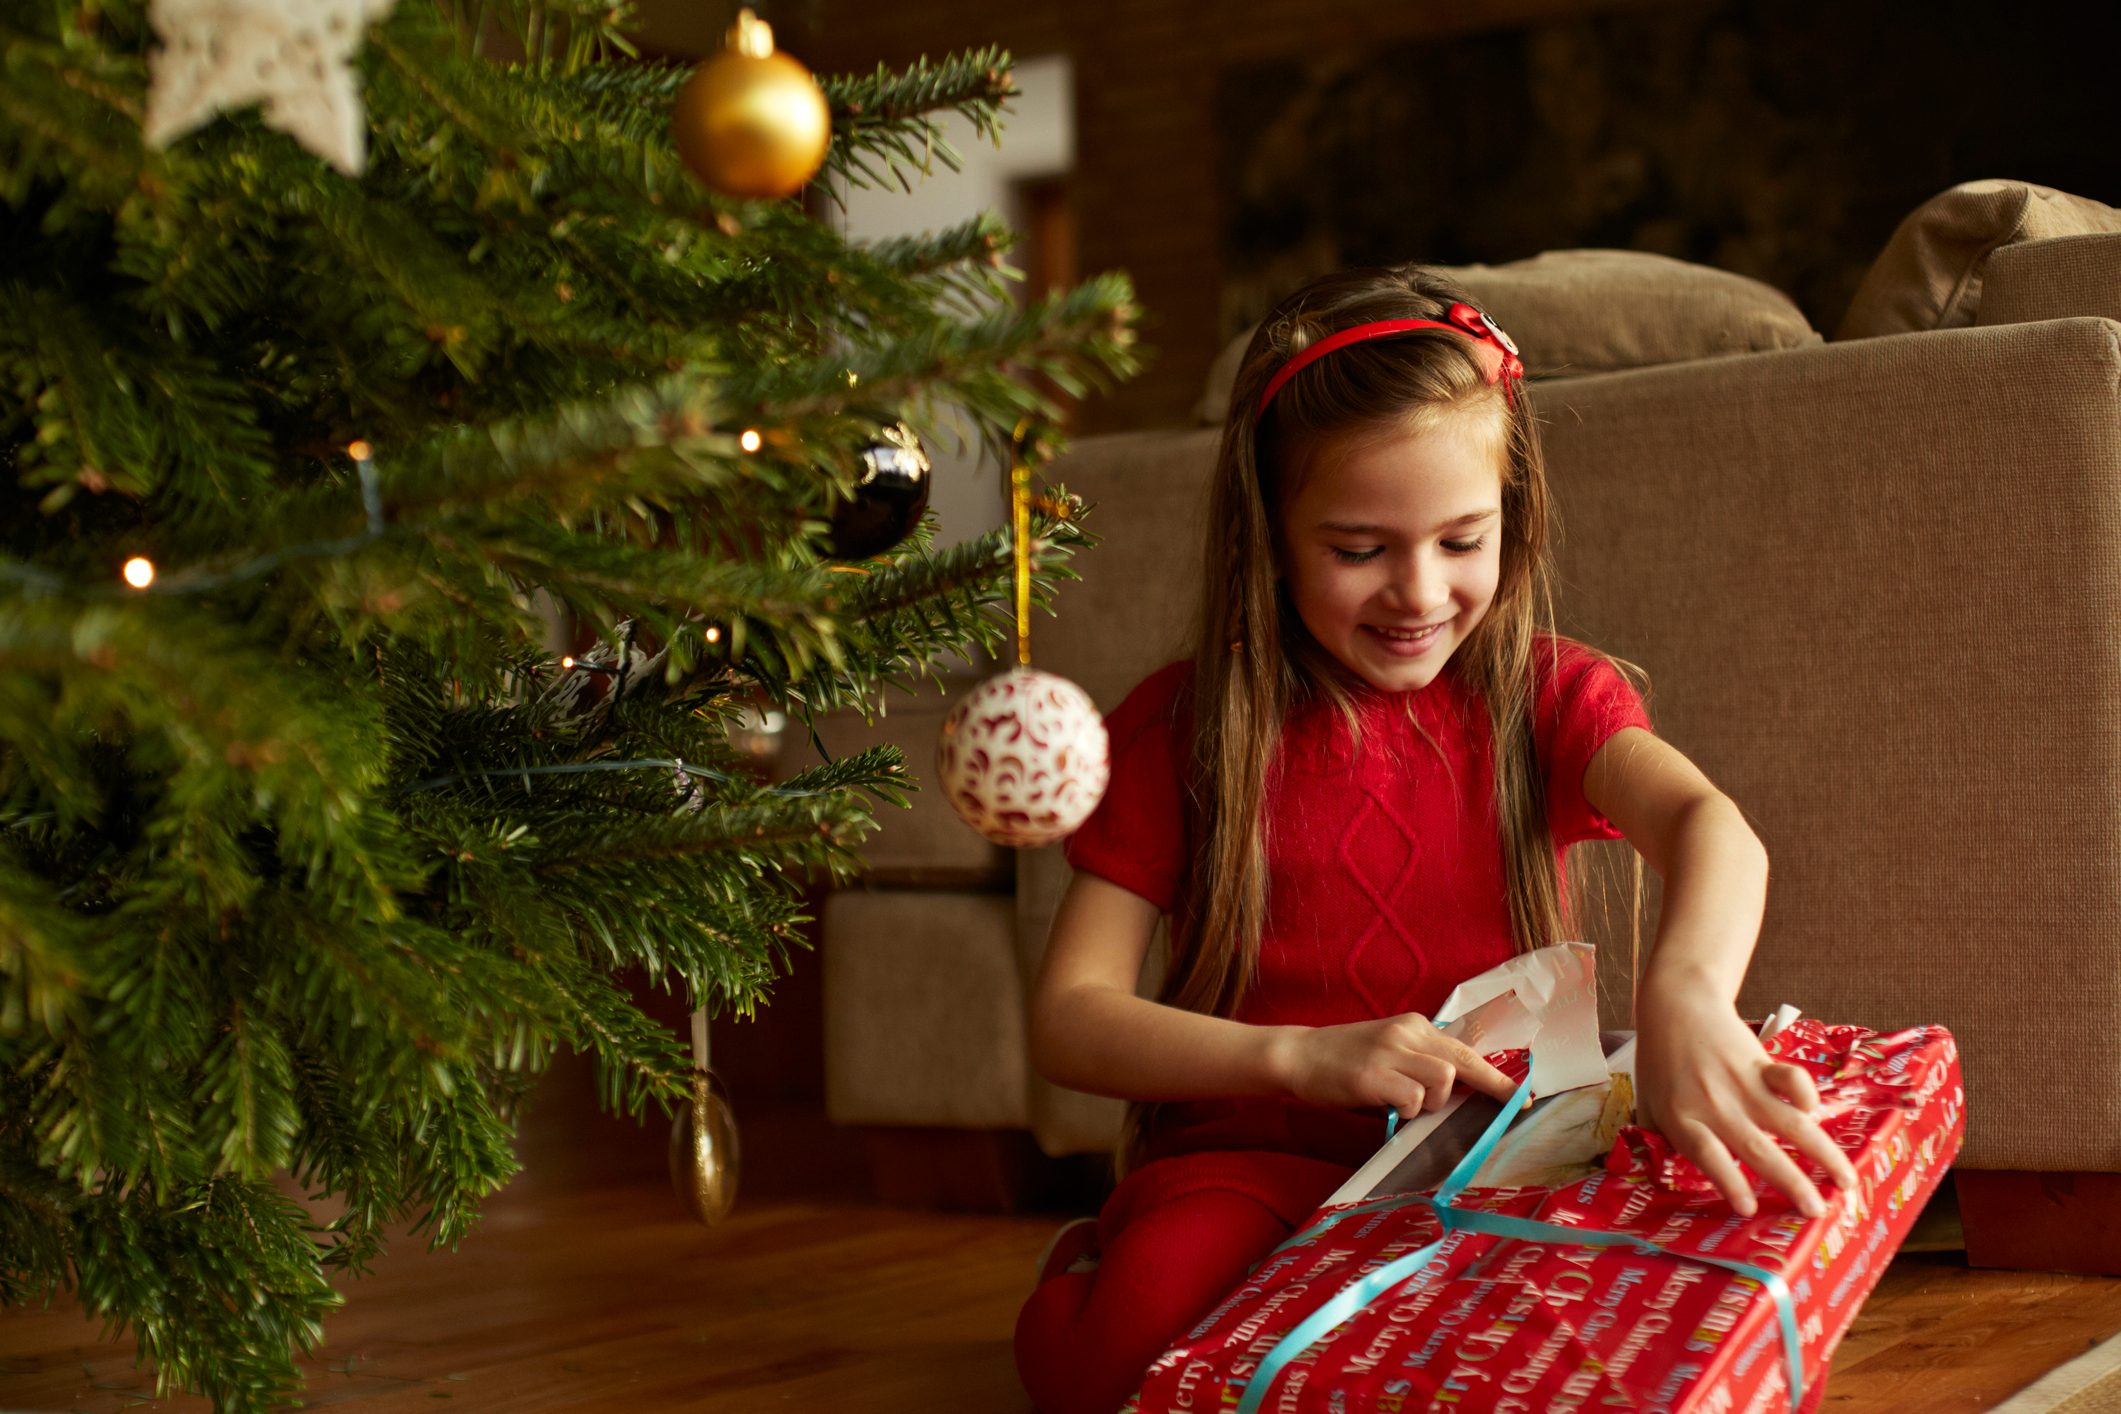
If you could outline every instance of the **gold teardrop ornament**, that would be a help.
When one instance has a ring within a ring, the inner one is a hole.
[[[721,1222],[735,1205],[740,1165],[738,1132],[727,1089],[712,1071],[696,1069],[691,1074],[689,1098],[674,1117],[669,1149],[670,1174],[675,1190],[693,1216],[709,1226]]]

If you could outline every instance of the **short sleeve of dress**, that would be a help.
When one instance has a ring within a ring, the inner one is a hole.
[[[1158,670],[1135,687],[1106,720],[1110,749],[1110,775],[1106,793],[1093,813],[1066,841],[1063,853],[1073,869],[1095,874],[1146,899],[1163,912],[1172,913],[1181,888],[1187,858],[1183,765],[1187,749],[1182,690],[1193,672],[1190,662],[1177,662]]]
[[[1587,802],[1582,783],[1591,759],[1610,737],[1627,727],[1652,728],[1640,692],[1611,663],[1570,640],[1540,638],[1535,645],[1535,673],[1540,687],[1535,739],[1545,771],[1549,825],[1557,849],[1585,839],[1621,839],[1622,831]],[[1558,667],[1550,649],[1558,647]]]

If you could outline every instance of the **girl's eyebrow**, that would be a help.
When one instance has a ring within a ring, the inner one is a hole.
[[[1319,529],[1331,532],[1350,534],[1395,534],[1394,528],[1376,523],[1329,521],[1320,523]],[[1435,529],[1440,532],[1472,524],[1499,514],[1499,508],[1490,508],[1464,514],[1444,522]]]

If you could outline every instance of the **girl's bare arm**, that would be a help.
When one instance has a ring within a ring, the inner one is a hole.
[[[1290,1094],[1322,1105],[1393,1106],[1405,1112],[1441,1106],[1457,1076],[1498,1098],[1511,1092],[1508,1078],[1461,1044],[1440,1034],[1419,1016],[1390,1017],[1354,1025],[1261,1027],[1175,1008],[1138,997],[1134,989],[1159,916],[1154,904],[1093,874],[1076,874],[1058,910],[1029,1008],[1031,1063],[1046,1079],[1068,1088],[1134,1100],[1197,1100]]]
[[[1073,1089],[1136,1100],[1203,1099],[1275,1094],[1281,1090],[1268,1056],[1272,1034],[1266,1029],[1172,1008],[1138,997],[1134,989],[1160,914],[1154,904],[1098,876],[1077,873],[1057,911],[1030,1006],[1030,1057],[1035,1068],[1051,1082]]]
[[[1767,853],[1737,808],[1677,749],[1637,727],[1616,733],[1592,758],[1583,780],[1587,801],[1616,824],[1665,882],[1657,936],[1638,988],[1638,1094],[1644,1122],[1660,1130],[1712,1180],[1741,1214],[1754,1210],[1753,1194],[1733,1159],[1745,1162],[1808,1213],[1821,1205],[1811,1181],[1775,1141],[1784,1139],[1842,1185],[1854,1184],[1854,1169],[1813,1117],[1819,1097],[1802,1068],[1773,1061],[1736,1014],[1736,999],[1763,919],[1768,869]]]

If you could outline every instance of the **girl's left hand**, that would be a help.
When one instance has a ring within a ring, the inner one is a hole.
[[[1639,1123],[1660,1132],[1718,1188],[1740,1216],[1753,1216],[1757,1206],[1752,1186],[1736,1161],[1743,1161],[1809,1217],[1821,1216],[1825,1206],[1810,1178],[1775,1141],[1779,1137],[1819,1164],[1836,1184],[1851,1189],[1857,1182],[1852,1164],[1814,1118],[1820,1102],[1809,1074],[1797,1065],[1775,1062],[1731,1006],[1709,999],[1644,997],[1641,1002],[1635,1074]]]

